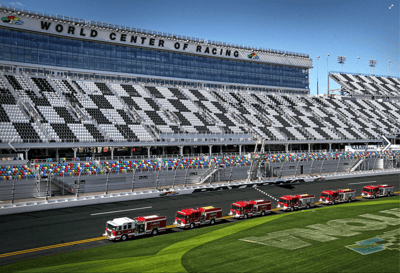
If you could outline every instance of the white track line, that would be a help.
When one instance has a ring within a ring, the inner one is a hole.
[[[147,207],[137,208],[132,209],[122,210],[116,211],[106,212],[91,214],[91,216],[106,214],[116,213],[120,212],[129,211],[137,210],[146,209],[152,208],[152,206]]]
[[[360,184],[370,183],[374,183],[377,181],[368,181],[366,182],[360,182],[354,183],[350,183],[347,185]]]

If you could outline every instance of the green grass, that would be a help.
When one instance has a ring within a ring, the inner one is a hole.
[[[286,250],[274,247],[241,241],[242,238],[264,236],[268,233],[294,228],[305,228],[309,225],[316,224],[325,224],[328,220],[353,218],[364,213],[378,214],[379,211],[399,207],[400,197],[393,197],[366,202],[358,202],[312,210],[281,214],[265,217],[261,217],[245,221],[208,227],[150,238],[129,241],[91,249],[84,250],[25,261],[1,267],[2,272],[24,271],[35,272],[116,272],[126,271],[131,272],[143,272],[147,271],[160,272],[217,272],[348,272],[399,272],[399,250],[385,250],[367,255],[362,255],[344,247],[359,241],[371,238],[386,231],[399,229],[399,226],[388,226],[384,229],[372,231],[365,231],[358,235],[347,237],[340,237],[336,240],[323,243],[307,239],[301,239],[311,244],[307,247],[294,250]],[[396,217],[392,215],[383,215],[389,217]]]

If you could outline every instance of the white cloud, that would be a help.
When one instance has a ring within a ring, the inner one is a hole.
[[[20,8],[26,6],[20,2],[9,2],[8,5],[14,7]]]

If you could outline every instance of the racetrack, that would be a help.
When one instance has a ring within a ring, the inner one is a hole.
[[[226,191],[198,193],[190,195],[174,196],[142,200],[87,206],[56,210],[44,211],[13,215],[1,216],[0,221],[2,234],[6,234],[2,239],[1,254],[71,242],[101,237],[107,220],[123,216],[134,217],[142,215],[159,214],[167,216],[167,224],[171,226],[176,211],[184,208],[211,205],[222,207],[223,215],[228,214],[231,203],[240,200],[259,199],[263,198],[269,200],[268,197],[255,190],[251,189],[238,189]],[[356,189],[358,197],[361,193],[363,185],[388,183],[395,185],[395,191],[399,191],[399,175],[388,175],[379,177],[336,180],[278,186],[264,186],[259,188],[277,198],[286,194],[298,194],[305,193],[314,194],[319,197],[320,192],[327,189],[350,188]],[[105,240],[96,240],[96,241],[59,248],[51,248],[19,255],[14,255],[0,258],[0,263],[5,263],[62,252],[111,244]],[[278,204],[271,199],[273,209]]]

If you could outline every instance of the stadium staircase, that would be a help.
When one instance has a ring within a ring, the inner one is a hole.
[[[351,166],[350,172],[354,172],[364,161],[364,158],[359,158],[352,167]]]
[[[219,171],[219,164],[216,164],[213,162],[211,167],[200,177],[199,182],[195,183],[198,184],[202,184],[212,177],[213,175]]]

